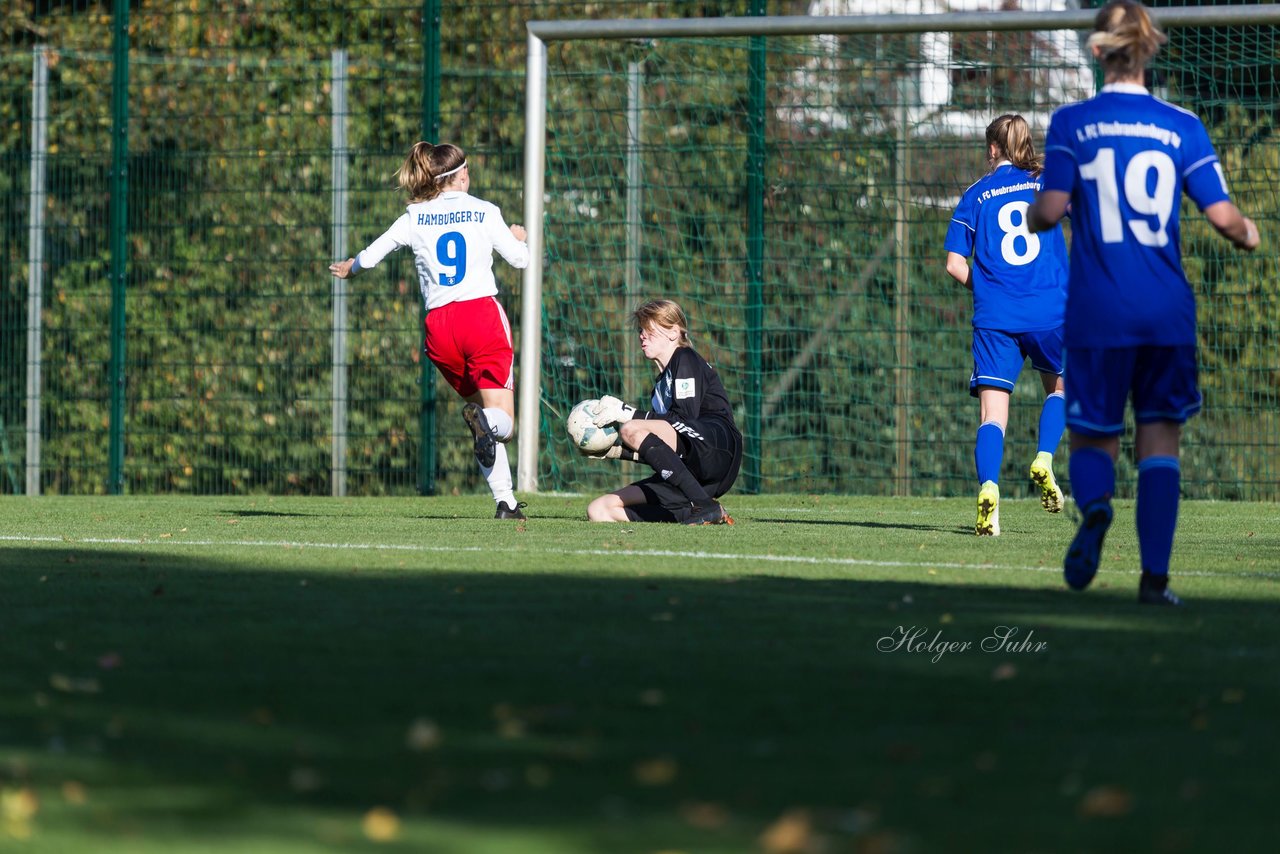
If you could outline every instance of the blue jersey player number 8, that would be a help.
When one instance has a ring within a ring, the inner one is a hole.
[[[1026,222],[1026,212],[1029,207],[1029,201],[1015,201],[1002,206],[998,211],[997,222],[1004,234],[1000,244],[1001,254],[1006,263],[1012,266],[1024,266],[1035,260],[1040,252],[1040,237],[1029,231]],[[1012,215],[1016,212],[1018,216],[1016,224]],[[1018,250],[1019,245],[1023,246],[1023,252]]]
[[[442,272],[439,278],[440,285],[446,287],[455,286],[465,278],[467,267],[466,242],[464,237],[461,233],[455,231],[442,234],[436,243],[436,253],[442,267],[452,267],[453,273]]]
[[[1048,512],[1060,512],[1063,498],[1052,471],[1052,457],[1062,433],[1061,329],[1065,299],[1066,247],[1061,229],[1038,235],[1029,229],[1028,210],[1040,183],[1040,164],[1026,119],[1013,113],[997,117],[987,128],[985,140],[989,171],[962,194],[945,238],[946,270],[955,280],[973,291],[973,366],[968,392],[979,400],[979,421],[974,456],[980,489],[975,533],[981,536],[999,536],[999,488],[1010,395],[1027,360],[1039,374],[1045,395],[1036,454],[1028,474],[1040,488],[1042,505]]]

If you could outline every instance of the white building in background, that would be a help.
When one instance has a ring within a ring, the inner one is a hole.
[[[911,76],[900,81],[907,105],[906,118],[915,135],[981,136],[992,117],[1013,108],[1024,115],[1034,128],[1043,131],[1054,108],[1093,95],[1094,79],[1092,66],[1080,32],[1065,30],[1031,32],[1031,55],[1026,58],[1031,85],[1019,104],[990,104],[981,109],[963,108],[954,104],[954,75],[986,67],[992,69],[1002,67],[1001,57],[994,54],[994,49],[982,57],[956,57],[951,32],[919,33],[920,51]],[[851,115],[840,99],[843,87],[849,87],[849,75],[841,68],[839,36],[815,36],[817,56],[794,72],[795,98],[779,111],[780,118],[792,124],[816,129],[846,129],[855,125],[884,126],[883,115]],[[810,0],[810,16],[844,16],[902,14],[923,15],[953,12],[993,12],[1013,7],[1020,11],[1063,11],[1081,8],[1076,0],[858,0]]]

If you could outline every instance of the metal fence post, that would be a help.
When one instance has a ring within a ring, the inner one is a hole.
[[[122,494],[124,487],[123,469],[125,436],[126,328],[126,303],[128,199],[129,36],[129,0],[114,0],[113,21],[112,148],[110,216],[110,271],[111,293],[110,320],[110,367],[109,371],[110,405],[107,492],[114,495]]]
[[[763,382],[764,311],[763,302],[764,278],[763,264],[764,250],[764,197],[766,84],[767,64],[766,40],[764,36],[752,36],[750,42],[749,65],[749,94],[750,98],[748,172],[748,199],[746,345],[748,359],[746,390],[745,452],[743,462],[743,488],[746,493],[760,492],[763,449]],[[767,0],[752,0],[751,15],[762,16],[767,12]]]
[[[42,418],[42,328],[44,241],[44,223],[45,219],[48,112],[48,58],[46,45],[38,45],[33,49],[32,122],[28,248],[28,284],[25,495],[38,495],[41,489],[40,478]]]
[[[421,125],[422,139],[439,144],[440,120],[441,53],[441,0],[423,0],[422,13],[422,114]],[[418,492],[423,495],[434,494],[437,460],[437,411],[435,371],[425,352],[420,352],[420,395]],[[418,331],[420,340],[425,331],[421,323]]]
[[[346,496],[347,467],[346,463],[347,441],[348,385],[347,333],[348,329],[346,280],[333,276],[331,285],[332,301],[332,415],[331,494],[335,497]],[[345,49],[334,49],[331,61],[332,155],[332,258],[343,259],[348,257],[347,235],[348,215],[347,80],[347,53]]]
[[[626,259],[624,277],[627,311],[635,310],[641,291],[641,272],[643,229],[642,217],[643,165],[642,161],[644,84],[645,67],[643,59],[629,62],[627,75],[628,85],[627,115],[628,137],[626,156]],[[633,376],[636,372],[637,361],[628,331],[624,330],[620,350],[626,354],[623,358],[623,389],[630,391],[633,387]]]
[[[900,104],[897,113],[897,129],[894,164],[895,202],[895,218],[894,229],[897,257],[895,268],[894,308],[895,314],[895,400],[896,446],[894,479],[896,495],[907,496],[912,494],[910,451],[911,432],[910,428],[911,386],[913,373],[911,364],[910,315],[909,199],[910,111],[907,104],[908,91],[905,86],[899,89]]]

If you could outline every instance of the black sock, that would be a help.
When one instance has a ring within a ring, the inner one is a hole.
[[[681,491],[693,504],[704,507],[711,503],[712,499],[703,487],[688,469],[676,453],[659,437],[651,433],[640,444],[638,452],[642,460],[664,479]]]

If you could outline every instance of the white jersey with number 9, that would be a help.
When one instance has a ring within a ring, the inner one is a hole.
[[[412,247],[425,306],[429,310],[450,303],[496,295],[498,291],[492,269],[494,249],[513,267],[521,270],[528,265],[530,257],[527,245],[514,237],[496,205],[463,192],[446,192],[431,200],[408,205],[405,213],[381,236],[360,253],[357,259],[362,269],[372,267],[397,248]]]

